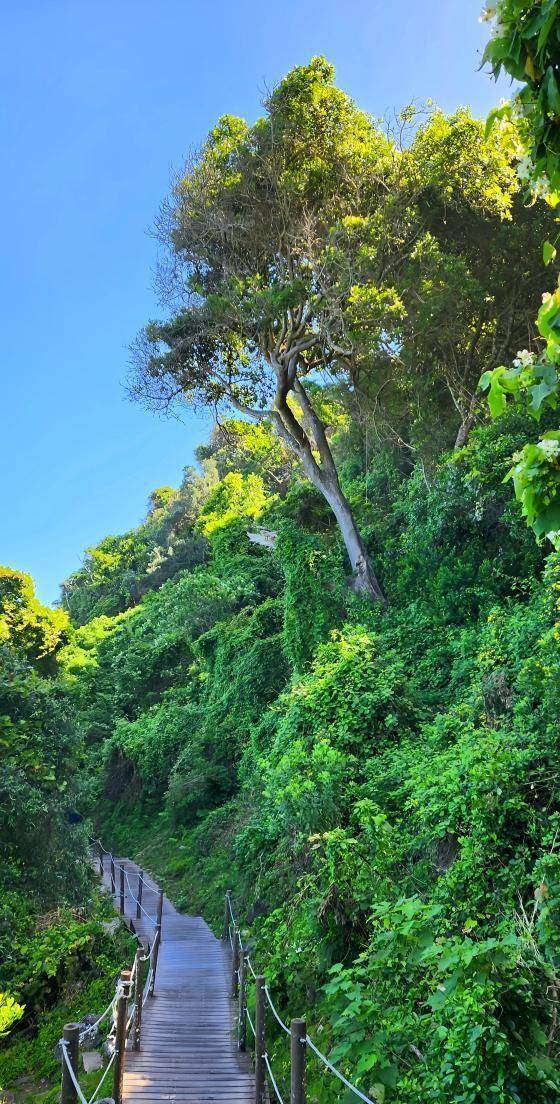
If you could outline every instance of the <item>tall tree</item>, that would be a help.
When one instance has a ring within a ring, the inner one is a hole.
[[[483,369],[494,368],[532,341],[535,331],[530,292],[544,292],[547,280],[542,265],[542,238],[552,226],[551,212],[524,205],[512,155],[513,124],[505,123],[485,138],[484,125],[463,108],[448,116],[435,109],[425,118],[411,108],[401,114],[403,126],[408,118],[415,131],[395,144],[395,171],[382,198],[345,225],[345,236],[338,234],[337,247],[350,263],[354,281],[344,312],[353,343],[353,390],[343,398],[351,410],[354,397],[355,421],[366,419],[369,411],[375,436],[399,442],[413,457],[418,452],[434,456],[443,447],[464,445],[481,404],[477,384]]]
[[[266,115],[250,128],[241,120],[225,116],[211,132],[200,154],[179,179],[159,225],[163,238],[172,248],[168,288],[179,297],[177,313],[170,321],[149,325],[136,344],[134,392],[157,406],[167,405],[177,396],[213,407],[224,401],[254,421],[269,419],[280,437],[298,458],[307,477],[324,496],[336,517],[349,557],[355,589],[383,602],[383,593],[351,509],[342,490],[326,431],[306,383],[314,373],[351,373],[353,349],[346,327],[345,308],[353,280],[335,244],[344,224],[384,191],[394,167],[394,146],[333,82],[333,68],[319,57],[306,66],[294,69],[266,100]]]

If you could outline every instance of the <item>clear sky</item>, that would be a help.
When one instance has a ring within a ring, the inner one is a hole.
[[[151,285],[156,246],[147,232],[168,187],[171,172],[223,112],[256,118],[263,93],[292,67],[322,53],[336,64],[338,82],[375,116],[430,97],[447,110],[466,103],[482,115],[498,100],[498,90],[478,68],[487,30],[477,22],[482,0],[205,0],[0,0],[2,39],[0,43],[0,203],[3,210],[0,261],[0,563],[32,572],[42,601],[56,600],[59,582],[78,566],[84,549],[108,534],[125,531],[144,516],[148,492],[161,484],[175,484],[210,424],[188,413],[181,422],[162,420],[128,401],[123,390],[129,343],[143,323],[159,313]]]

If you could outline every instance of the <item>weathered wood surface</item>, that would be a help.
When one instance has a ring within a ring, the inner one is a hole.
[[[124,1089],[124,1104],[158,1104],[165,1101],[177,1104],[203,1104],[225,1102],[232,1104],[253,1104],[255,1089],[250,1057],[238,1051],[234,1006],[229,997],[230,956],[224,944],[217,940],[202,917],[181,915],[164,896],[161,940],[154,996],[146,1002],[143,1013],[140,1051],[126,1050]],[[144,913],[136,920],[136,904],[125,881],[125,915],[143,940],[152,940],[154,928]],[[158,888],[147,874],[141,905],[155,920],[157,910]],[[127,859],[117,859],[125,868],[135,895],[138,890],[138,866]],[[110,891],[110,873],[105,869],[104,882]],[[118,907],[119,880],[117,876],[115,903]]]

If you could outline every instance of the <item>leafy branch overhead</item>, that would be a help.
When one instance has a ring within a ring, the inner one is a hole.
[[[526,149],[520,167],[521,177],[528,181],[536,195],[546,197],[554,207],[560,200],[560,79],[558,68],[560,15],[557,0],[499,0],[485,9],[482,18],[492,24],[492,36],[485,49],[483,61],[489,63],[497,78],[503,70],[523,85],[516,94],[513,109],[526,142]],[[507,104],[493,111],[489,118],[490,126],[496,118],[512,115],[512,105]]]
[[[560,202],[560,11],[556,0],[500,0],[497,4],[486,9],[482,18],[492,24],[492,36],[486,48],[483,60],[489,62],[496,77],[504,70],[522,84],[512,103],[506,103],[489,115],[487,131],[491,130],[498,120],[515,120],[519,137],[517,149],[519,178],[526,186],[531,203],[542,198],[554,211]],[[546,409],[556,409],[558,401],[560,354],[560,289],[546,294],[536,322],[541,340],[535,351],[522,350],[509,368],[502,365],[486,371],[479,380],[481,389],[487,391],[490,413],[497,418],[505,412],[509,399],[538,421]],[[551,429],[537,443],[529,442],[513,457],[514,463],[505,479],[511,478],[524,515],[539,539],[546,537],[557,546],[560,540],[560,461],[558,444],[560,434]],[[556,259],[556,245],[548,240],[543,243],[543,261],[547,266]]]

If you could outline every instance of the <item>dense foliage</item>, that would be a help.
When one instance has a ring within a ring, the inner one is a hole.
[[[558,66],[560,51],[560,17],[556,0],[497,0],[497,4],[489,5],[484,11],[483,18],[492,23],[492,37],[485,50],[484,60],[490,62],[495,75],[499,75],[502,69],[522,84],[516,99],[528,144],[521,170],[522,177],[530,182],[537,195],[549,198],[557,193],[560,199],[560,88]]]
[[[495,128],[484,142],[482,125],[463,109],[448,117],[436,110],[421,121],[408,144],[402,141],[408,125],[419,121],[413,108],[401,114],[399,137],[391,137],[334,85],[334,71],[323,57],[291,71],[266,100],[265,115],[253,125],[227,115],[212,129],[198,157],[186,165],[158,227],[169,254],[165,302],[179,305],[171,319],[150,323],[136,343],[132,392],[161,410],[176,402],[233,407],[258,424],[266,419],[333,512],[345,545],[356,589],[384,602],[377,569],[344,491],[314,382],[334,380],[355,416],[376,396],[376,426],[414,445],[427,420],[448,416],[444,431],[463,444],[474,421],[477,383],[482,369],[493,370],[525,340],[531,317],[527,315],[526,281],[545,287],[535,225],[549,221],[542,213],[521,208],[510,148],[512,127]],[[511,281],[511,270],[523,267],[523,284]]]
[[[103,930],[103,920],[112,914],[110,907],[99,901],[89,870],[87,833],[72,805],[78,800],[78,774],[83,761],[83,743],[73,717],[73,702],[58,677],[58,658],[72,631],[66,614],[43,606],[36,600],[31,579],[23,573],[0,567],[0,1040],[0,1088],[21,1081],[21,1088],[42,1078],[59,1080],[60,1068],[54,1049],[64,1022],[98,1009],[111,990],[115,973],[131,950],[120,937]]]
[[[300,1014],[339,1066],[379,1104],[553,1104],[560,1095],[560,829],[558,712],[560,701],[560,559],[530,533],[504,479],[512,468],[524,512],[540,535],[553,533],[559,445],[548,367],[556,364],[558,296],[546,300],[536,328],[531,325],[534,295],[547,289],[541,242],[553,219],[547,207],[526,207],[511,148],[521,132],[505,117],[489,132],[467,112],[402,115],[406,140],[387,135],[334,86],[331,66],[317,59],[289,74],[267,100],[265,117],[253,126],[227,116],[177,183],[170,214],[176,265],[190,292],[177,317],[149,328],[141,352],[142,383],[155,400],[183,396],[258,410],[258,417],[221,420],[177,489],[158,488],[139,527],[88,550],[83,567],[64,584],[60,611],[40,608],[24,575],[0,571],[2,810],[0,1033],[16,1072],[29,1057],[40,1011],[55,1017],[97,955],[111,962],[85,872],[85,829],[67,818],[74,801],[111,844],[163,878],[178,903],[218,923],[227,886],[284,1016]],[[338,509],[343,502],[386,602],[371,603],[371,591],[347,583],[348,540]],[[338,1085],[310,1063],[309,1100],[321,1104],[339,1101]],[[524,460],[543,470],[542,501],[522,485]],[[506,370],[525,334],[546,338],[546,353],[522,355]],[[486,422],[475,388],[482,371],[498,420]],[[285,1088],[288,1061],[282,1038],[270,1040],[272,1059]],[[330,484],[309,476],[314,464],[328,467]],[[525,452],[538,415],[542,440]],[[286,392],[273,397],[284,370],[291,372]],[[548,5],[506,4],[511,11]]]
[[[527,420],[513,413],[497,424],[472,430],[467,446],[431,464],[403,465],[402,450],[387,446],[366,467],[354,450],[352,427],[342,419],[333,444],[344,474],[344,487],[379,562],[390,607],[385,614],[347,589],[341,542],[320,497],[294,473],[280,498],[246,462],[245,439],[236,475],[231,442],[228,469],[202,504],[195,528],[210,542],[209,564],[178,573],[107,630],[96,632],[96,620],[74,631],[60,658],[91,752],[89,799],[112,842],[135,851],[164,878],[183,907],[198,907],[218,921],[222,892],[229,883],[255,940],[255,952],[287,1014],[305,1013],[338,1062],[379,1101],[552,1102],[560,1089],[553,995],[558,984],[557,786],[560,765],[557,735],[560,566],[554,556],[545,561],[502,482],[509,456],[527,431]],[[246,534],[256,523],[279,532],[274,550],[252,544]],[[310,1099],[337,1100],[332,1084],[311,1070]],[[286,1058],[279,1040],[275,1060],[280,1071]]]
[[[560,201],[560,14],[556,0],[498,0],[497,4],[484,10],[482,18],[492,23],[492,35],[484,56],[497,77],[503,69],[522,84],[512,100],[490,114],[487,126],[490,130],[497,120],[516,119],[517,142],[512,145],[518,159],[517,173],[527,190],[529,202],[533,205],[539,198],[555,211]],[[538,423],[544,408],[556,409],[558,404],[560,352],[560,292],[557,287],[553,292],[545,292],[537,321],[537,340],[519,352],[511,365],[502,364],[485,370],[479,385],[487,392],[492,417],[501,416],[509,401],[528,410]],[[539,540],[546,538],[557,548],[560,543],[560,432],[556,428],[535,439],[535,432],[513,458],[513,466],[508,474],[527,520]],[[556,259],[558,234],[555,230],[555,241],[543,241],[543,260],[548,265]]]

